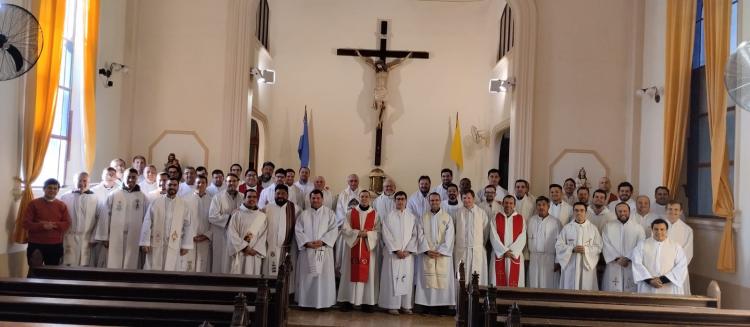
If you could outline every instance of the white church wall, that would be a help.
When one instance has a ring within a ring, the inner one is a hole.
[[[468,141],[471,125],[486,130],[495,125],[488,118],[494,102],[486,87],[497,61],[498,23],[502,7],[496,2],[458,3],[444,3],[392,0],[374,2],[362,0],[326,0],[313,2],[296,0],[271,2],[271,48],[278,79],[273,88],[273,110],[267,112],[270,121],[268,158],[279,166],[297,168],[299,164],[296,149],[301,130],[304,105],[308,106],[312,149],[311,162],[313,173],[326,176],[333,190],[337,192],[344,188],[346,175],[353,172],[360,175],[362,187],[368,186],[367,175],[373,167],[374,129],[377,117],[371,108],[374,77],[371,68],[352,57],[335,56],[335,48],[376,48],[377,19],[388,19],[391,38],[388,48],[430,51],[430,60],[410,60],[390,74],[390,102],[385,119],[382,169],[399,183],[399,188],[409,191],[416,191],[417,177],[423,174],[431,175],[435,186],[439,181],[439,172],[442,167],[452,167],[448,153],[457,110],[459,112],[464,141],[465,169],[454,177],[470,177],[474,182],[485,179],[487,146],[478,146]]]
[[[716,257],[723,231],[723,221],[703,218],[687,218],[694,231],[694,257],[690,265],[691,285],[694,294],[704,294],[709,280],[718,280],[722,291],[722,306],[729,308],[750,308],[750,257],[750,226],[744,220],[748,216],[743,212],[750,212],[750,203],[740,200],[750,195],[750,167],[742,162],[750,162],[750,153],[746,145],[750,143],[750,133],[742,133],[743,129],[750,128],[750,113],[738,109],[737,114],[734,195],[737,212],[734,229],[735,242],[737,253],[737,273],[723,273],[716,270]],[[664,102],[656,103],[650,98],[644,97],[641,101],[643,108],[641,119],[641,133],[640,184],[643,192],[652,197],[654,188],[662,184],[663,168],[663,146]],[[665,65],[666,1],[646,1],[645,8],[643,58],[642,78],[644,87],[664,85]],[[740,23],[740,39],[747,40],[750,35],[750,24]],[[742,22],[750,21],[750,6],[742,6]]]
[[[627,78],[635,67],[632,58],[637,54],[632,51],[633,31],[631,27],[631,17],[636,11],[636,4],[628,0],[616,1],[568,1],[538,0],[536,4],[538,19],[537,26],[538,30],[533,121],[533,137],[531,189],[532,194],[546,194],[548,185],[552,182],[561,183],[563,180],[550,180],[550,164],[562,152],[569,149],[595,151],[609,168],[610,177],[615,184],[629,177],[626,153],[628,131],[626,125],[627,115],[631,110],[632,84]]]

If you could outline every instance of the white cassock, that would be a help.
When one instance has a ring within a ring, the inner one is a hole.
[[[337,195],[335,208],[337,227],[341,230],[343,223],[351,209],[358,206],[359,202],[358,198],[359,190],[352,190],[348,187]],[[335,256],[335,269],[339,273],[344,259],[344,242],[340,231],[334,248]]]
[[[304,194],[301,189],[300,190],[297,186],[293,185],[287,185],[288,189],[288,200],[294,203],[296,207],[300,209],[300,210],[304,210],[305,208]]]
[[[536,199],[532,194],[528,194],[522,199],[516,198],[516,212],[522,215],[525,221],[536,213]]]
[[[482,208],[485,212],[486,213],[488,218],[491,217],[495,217],[497,213],[502,211],[502,207],[501,204],[496,201],[489,203],[485,201],[479,204],[480,208]]]
[[[597,227],[598,231],[601,232],[606,224],[611,221],[617,220],[616,215],[605,206],[603,207],[601,212],[597,215],[593,209],[593,205],[588,208],[587,216],[586,220],[590,222]]]
[[[335,209],[334,206],[334,197],[332,193],[331,195],[331,192],[327,190],[320,190],[323,194],[323,206],[327,207],[333,211]],[[312,191],[305,193],[305,208],[311,208],[310,198],[310,194]],[[334,214],[335,216],[335,211]]]
[[[266,255],[267,217],[264,213],[259,210],[254,210],[247,208],[243,203],[237,212],[233,214],[231,219],[227,228],[228,248],[228,253],[230,256],[230,269],[229,273],[233,274],[254,275],[260,275],[262,272],[262,259]],[[254,256],[246,255],[243,251],[246,247],[253,249],[258,253]]]
[[[450,216],[441,209],[436,213],[428,212],[422,217],[421,222],[417,224],[418,236],[418,254],[416,264],[416,277],[415,304],[427,306],[443,306],[456,304],[456,298],[455,289],[456,285],[452,260],[454,239],[455,234],[453,220]],[[438,252],[443,255],[434,259],[425,254],[429,250]]]
[[[461,261],[465,263],[467,279],[466,280],[467,284],[471,281],[471,275],[475,272],[479,274],[479,285],[488,285],[488,273],[487,254],[485,250],[485,245],[488,239],[490,229],[489,224],[489,220],[484,210],[476,205],[469,209],[463,206],[459,212],[458,219],[455,219],[454,224],[456,230],[454,252],[453,258],[454,262],[454,269],[456,272]]]
[[[655,200],[651,202],[650,211],[655,215],[661,218],[665,218],[666,216],[666,205],[662,205],[658,204]]]
[[[388,195],[384,193],[379,196],[372,202],[372,206],[378,215],[380,220],[383,221],[395,208],[395,201],[394,194]]]
[[[382,251],[382,264],[378,305],[386,309],[412,309],[413,299],[414,255],[417,251],[418,232],[416,226],[417,222],[415,217],[407,210],[399,210],[395,209],[388,214],[385,219],[381,221],[381,234],[384,247]],[[407,257],[400,260],[394,251],[404,251],[410,253]]]
[[[674,223],[670,223],[668,230],[668,238],[682,247],[686,260],[686,266],[690,264],[693,256],[693,231],[691,227],[686,224],[683,220],[679,219]],[[685,295],[691,295],[689,272],[686,267],[686,275],[684,278],[684,283],[682,287]]]
[[[109,214],[109,210],[107,207],[107,199],[110,193],[116,190],[115,184],[111,187],[107,188],[102,182],[90,189],[97,196],[97,207],[95,233],[98,225],[102,223],[101,220],[108,218]],[[92,249],[91,255],[93,258],[93,266],[100,268],[106,267],[108,249],[104,247],[102,242],[98,242]]]
[[[437,185],[431,192],[437,193],[440,195],[441,201],[449,200],[448,199],[448,190],[441,184]]]
[[[567,203],[572,207],[578,200],[577,196],[574,191],[574,193],[572,195],[568,195],[564,193],[563,193],[562,197],[562,201]]]
[[[443,200],[441,203],[441,210],[442,210],[446,213],[455,221],[457,218],[463,205],[460,201],[457,200],[455,204],[453,204],[449,203],[449,200]],[[428,210],[426,213],[430,212]]]
[[[213,197],[211,203],[209,210],[210,233],[212,238],[212,257],[211,272],[216,273],[228,273],[230,266],[227,237],[226,229],[230,222],[231,214],[243,203],[243,195],[237,191],[233,197],[225,190]]]
[[[263,189],[267,188],[273,185],[275,185],[274,178],[274,176],[271,176],[268,181],[265,181],[265,182],[261,180],[261,184]],[[259,179],[261,179],[261,176],[259,176]]]
[[[294,184],[302,193],[303,195],[307,195],[314,190],[314,183],[309,181],[309,179],[307,183],[303,183],[301,182],[303,181],[299,180],[294,183]]]
[[[637,210],[637,206],[635,201],[632,198],[625,202],[629,205],[631,214],[636,212]],[[618,199],[618,200],[610,202],[608,206],[608,208],[612,213],[616,214],[615,206],[621,202],[619,198]]]
[[[423,194],[419,191],[416,191],[408,197],[407,209],[416,217],[423,217],[424,213],[429,212],[430,208],[429,201],[429,191],[427,194]]]
[[[258,208],[261,209],[265,208],[269,203],[273,203],[275,200],[275,191],[277,184],[273,183],[274,184],[271,184],[267,187],[264,185],[258,199]]]
[[[220,186],[217,187],[214,183],[212,183],[207,187],[206,192],[212,196],[214,196],[222,191],[226,190],[227,188],[227,184],[224,184],[224,183]]]
[[[195,192],[182,198],[191,210],[191,216],[194,236],[201,235],[208,237],[208,240],[200,242],[193,242],[193,249],[190,250],[187,255],[183,256],[183,270],[191,272],[211,272],[211,247],[213,238],[211,234],[211,224],[209,221],[209,212],[213,196],[206,192],[202,197]]]
[[[96,241],[109,241],[106,268],[132,269],[139,269],[141,252],[139,245],[141,228],[147,208],[146,198],[137,185],[132,192],[124,189],[120,189],[113,192],[108,196],[106,206],[109,214],[101,219],[97,225],[95,237]]]
[[[295,296],[300,307],[325,308],[333,306],[336,302],[336,292],[333,250],[338,235],[335,214],[329,207],[322,206],[318,209],[309,208],[302,212],[296,222],[295,229],[295,235],[299,253],[296,264],[298,273],[298,281]],[[317,240],[323,241],[323,246],[317,249],[305,248],[305,244]]]
[[[530,256],[528,279],[527,287],[536,288],[559,288],[559,283],[560,273],[555,271],[555,260],[556,252],[555,245],[562,226],[559,220],[550,214],[545,219],[537,215],[530,218],[527,222],[527,239]]]
[[[280,265],[283,263],[285,253],[289,254],[292,265],[290,274],[289,293],[293,293],[295,289],[296,275],[295,265],[297,257],[297,248],[294,231],[296,223],[296,219],[300,212],[299,207],[288,201],[282,206],[278,206],[275,202],[269,203],[264,209],[268,222],[268,226],[266,234],[266,245],[267,243],[266,255],[263,259],[263,274],[274,276],[278,275]],[[287,217],[287,211],[289,206],[293,206],[294,213],[294,217]]]
[[[161,189],[157,189],[155,190],[151,190],[150,192],[144,193],[146,198],[147,204],[149,205],[155,201],[157,199],[165,195],[167,193],[161,193]]]
[[[561,266],[560,289],[586,290],[598,290],[597,273],[596,269],[602,247],[602,241],[598,228],[587,219],[583,224],[573,221],[563,227],[558,237],[555,245],[556,251],[556,260]],[[585,247],[585,253],[581,254],[572,252],[576,245],[581,245]]]
[[[98,199],[96,195],[91,191],[82,192],[78,191],[73,191],[61,196],[60,200],[65,203],[71,220],[71,224],[64,236],[63,245],[64,249],[63,264],[67,266],[95,266],[95,257],[92,256],[92,251],[95,243],[94,232],[97,220]]]
[[[197,187],[197,185],[196,184],[190,185],[184,182],[183,182],[179,184],[179,188],[177,194],[178,197],[182,197],[190,194],[194,192]]]
[[[515,212],[507,217],[504,212],[500,212],[494,217],[490,218],[490,230],[489,235],[492,248],[491,261],[489,265],[489,279],[490,285],[500,286],[521,287],[525,287],[525,268],[523,251],[526,245],[526,226],[524,217]],[[511,251],[513,258],[502,258],[507,251]],[[504,281],[499,278],[499,275],[504,277]]]
[[[181,270],[181,249],[193,249],[191,218],[191,211],[185,202],[179,196],[172,199],[164,196],[152,202],[143,221],[139,246],[151,246],[151,251],[145,254],[144,270],[171,271]]]
[[[379,287],[379,279],[377,274],[378,268],[376,265],[377,248],[379,241],[380,222],[377,217],[377,214],[373,214],[374,220],[373,229],[366,229],[367,225],[368,215],[374,211],[370,206],[365,210],[358,206],[348,213],[342,226],[341,233],[343,240],[343,257],[345,262],[341,266],[341,276],[337,298],[337,301],[350,303],[354,305],[374,305],[377,303]],[[353,281],[352,261],[353,249],[369,250],[369,256],[363,254],[361,263],[368,265],[366,277],[357,281]],[[357,224],[361,227],[356,229],[352,227],[352,213],[356,211],[360,219]],[[358,238],[359,231],[366,231],[368,238]]]
[[[680,245],[668,238],[660,243],[653,238],[650,238],[638,243],[633,251],[633,260],[632,264],[633,276],[637,283],[637,289],[639,293],[649,293],[682,295],[686,295],[682,287],[687,280],[688,273],[687,268],[687,259]],[[654,288],[647,282],[650,278],[665,276],[671,282],[664,284],[663,288]]]
[[[550,206],[549,213],[551,216],[556,217],[563,226],[570,222],[572,217],[573,209],[571,205],[564,201],[559,201],[561,202],[557,204],[553,202],[550,202]]]
[[[138,184],[141,190],[144,194],[147,194],[152,191],[155,190],[159,189],[158,180],[158,179],[153,182],[149,182],[149,181],[144,179],[144,180],[139,182]]]
[[[508,193],[506,189],[499,185],[498,185],[494,188],[496,188],[496,194],[494,199],[501,202],[502,200]],[[486,202],[485,197],[485,195],[484,186],[482,186],[477,193],[477,194],[476,198],[478,203],[481,203]]]
[[[642,215],[636,211],[636,212],[632,213],[631,215],[631,219],[635,219],[637,221],[636,222],[640,223],[644,230],[646,238],[650,237],[651,235],[651,230],[650,225],[654,220],[658,218],[658,217],[651,212],[649,212],[644,215]]]
[[[602,252],[606,266],[603,277],[602,286],[602,291],[629,292],[636,292],[636,285],[632,275],[632,266],[623,267],[614,260],[619,257],[625,257],[632,261],[632,252],[637,243],[645,239],[645,233],[640,223],[631,216],[625,224],[618,220],[607,223],[604,228],[602,234],[602,239],[603,245]]]

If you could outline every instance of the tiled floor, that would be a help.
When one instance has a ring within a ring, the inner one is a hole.
[[[326,326],[365,327],[428,327],[455,326],[454,317],[441,317],[416,314],[408,315],[391,315],[384,312],[364,313],[359,311],[343,312],[336,310],[331,310],[326,312],[312,311],[304,311],[296,309],[290,309],[289,316],[289,326],[298,327]]]

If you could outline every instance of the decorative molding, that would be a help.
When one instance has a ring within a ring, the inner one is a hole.
[[[168,135],[189,135],[193,137],[198,143],[204,151],[204,166],[208,165],[209,159],[209,149],[206,144],[195,131],[166,130],[165,130],[149,145],[148,156],[148,162],[154,162],[153,149]]]
[[[598,152],[594,150],[574,149],[564,149],[549,165],[549,170],[548,174],[549,178],[549,183],[554,183],[553,179],[554,175],[553,172],[554,168],[566,155],[571,154],[586,154],[594,156],[604,169],[605,171],[605,175],[609,177],[610,169],[606,162],[603,158]]]
[[[521,178],[530,179],[532,162],[532,121],[533,113],[535,61],[536,57],[537,24],[536,0],[508,0],[514,16],[515,26],[515,43],[511,52],[514,52],[508,75],[516,78],[516,84],[512,92],[507,92],[510,96],[510,147],[509,180],[515,180]]]
[[[698,230],[708,231],[720,233],[723,233],[725,222],[724,218],[707,218],[691,217],[687,217],[686,221],[693,229]],[[740,231],[741,224],[739,219],[735,219],[731,228],[736,232]]]

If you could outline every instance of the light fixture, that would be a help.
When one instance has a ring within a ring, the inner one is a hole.
[[[251,75],[257,78],[259,83],[260,82],[266,84],[274,84],[275,82],[275,71],[267,69],[264,69],[252,68],[250,74],[251,72]]]
[[[651,86],[652,87],[648,87],[636,90],[636,95],[642,96],[646,95],[652,98],[656,103],[660,103],[661,98],[664,94],[664,89],[663,87]]]
[[[502,79],[491,79],[489,83],[489,92],[492,93],[506,92],[511,89],[512,89],[515,84],[515,78],[512,77],[504,80]]]
[[[106,77],[105,87],[111,87],[115,84],[111,80],[112,73],[121,71],[124,73],[128,73],[128,68],[126,65],[114,62],[110,64],[105,63],[105,68],[101,68],[98,70],[98,74]]]

